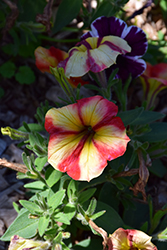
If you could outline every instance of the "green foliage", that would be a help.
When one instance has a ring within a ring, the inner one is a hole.
[[[26,66],[20,66],[17,73],[16,73],[15,77],[17,81],[21,84],[30,84],[34,82],[35,82],[35,75],[33,71],[32,71],[30,67]]]
[[[10,61],[9,61],[0,66],[0,74],[5,78],[10,78],[14,76],[15,76],[16,81],[17,81],[21,84],[30,84],[34,82],[35,80],[35,75],[33,71],[32,71],[30,67],[26,66],[20,66],[16,72],[16,67],[14,63]]]
[[[145,174],[146,170],[159,180],[164,177],[167,171],[161,158],[167,155],[167,124],[163,121],[165,114],[146,109],[145,103],[139,107],[129,106],[129,89],[133,87],[131,75],[124,83],[117,78],[118,69],[114,70],[104,85],[98,75],[90,72],[88,78],[91,83],[83,86],[79,85],[76,89],[72,88],[62,68],[52,68],[52,72],[66,94],[66,99],[59,98],[69,105],[84,97],[81,91],[92,90],[91,94],[98,94],[115,103],[119,108],[118,116],[122,119],[127,133],[131,140],[128,144],[125,154],[116,159],[111,161],[100,176],[88,182],[84,181],[80,182],[72,179],[68,175],[53,168],[48,162],[48,144],[49,136],[44,127],[46,113],[51,107],[47,101],[38,107],[35,117],[38,123],[24,124],[18,130],[8,127],[1,130],[4,135],[9,135],[12,139],[21,140],[21,144],[24,148],[23,161],[27,169],[27,173],[18,173],[18,178],[27,178],[32,180],[24,185],[31,197],[29,200],[20,200],[20,206],[14,203],[14,207],[19,214],[0,240],[9,241],[12,236],[16,234],[24,238],[34,238],[51,242],[52,249],[79,250],[84,248],[101,250],[102,246],[100,236],[89,237],[90,230],[95,234],[101,235],[89,225],[91,220],[100,228],[110,234],[119,227],[128,228],[135,228],[150,234],[154,233],[155,239],[167,240],[166,219],[167,210],[166,205],[156,211],[150,196],[142,202],[142,191],[147,193],[147,182]],[[35,48],[47,43],[48,47],[63,40],[56,38],[64,36],[64,31],[72,31],[71,37],[63,42],[74,42],[73,36],[78,36],[82,29],[89,28],[92,21],[99,16],[120,16],[124,14],[121,9],[128,0],[98,0],[96,9],[86,7],[82,0],[62,0],[58,6],[56,4],[57,11],[52,13],[51,18],[46,15],[46,0],[30,1],[22,0],[18,2],[19,15],[8,32],[12,42],[5,43],[1,48],[4,60],[0,67],[0,74],[2,79],[11,78],[22,84],[30,85],[36,81],[35,71],[30,68]],[[154,41],[149,40],[148,52],[144,57],[146,61],[154,64],[167,61],[167,48],[163,33],[159,31],[158,40]],[[5,28],[5,20],[11,11],[5,2],[0,4],[0,29]],[[140,180],[145,187],[135,195],[132,190]],[[167,8],[166,1],[158,1],[165,19],[166,18]],[[42,23],[36,23],[36,15],[45,12],[46,18]],[[74,18],[78,22],[83,22],[83,28],[78,28],[76,24],[70,25]],[[51,31],[46,35],[45,21],[51,23]],[[0,88],[0,99],[3,95],[3,88]],[[63,103],[56,103],[59,108]],[[83,240],[86,234],[89,238]],[[80,243],[74,244],[81,238]],[[139,155],[141,151],[142,161]],[[131,174],[134,170],[135,174]]]
[[[21,237],[26,238],[30,238],[35,237],[38,224],[38,220],[34,218],[32,219],[31,219],[28,217],[29,213],[29,211],[22,209],[19,214],[17,218],[16,218],[12,224],[1,238],[1,240],[6,241],[10,241],[11,237],[16,234],[20,236]]]
[[[0,74],[5,78],[12,78],[10,77],[14,76],[16,69],[16,68],[15,64],[10,61],[6,62],[0,66]]]
[[[71,22],[78,14],[80,10],[82,4],[82,0],[72,0],[74,1],[66,0],[62,0],[60,4],[56,15],[56,19],[54,23],[54,25],[52,31],[54,33],[56,33],[61,29]]]

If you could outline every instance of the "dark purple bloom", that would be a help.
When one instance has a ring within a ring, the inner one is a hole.
[[[89,37],[102,37],[110,35],[112,35],[120,37],[123,39],[128,42],[128,44],[131,48],[131,52],[127,53],[124,55],[120,55],[117,57],[116,64],[107,69],[106,70],[108,77],[115,68],[119,68],[119,70],[117,74],[117,77],[122,79],[124,82],[128,77],[130,73],[133,79],[139,76],[143,73],[146,68],[146,62],[140,58],[146,53],[148,45],[146,37],[146,35],[143,30],[135,26],[132,26],[128,27],[126,23],[122,20],[114,17],[107,17],[103,16],[98,18],[91,24],[91,31],[88,32],[84,34],[81,38],[83,40]]]

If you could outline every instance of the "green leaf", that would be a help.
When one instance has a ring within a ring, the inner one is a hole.
[[[14,235],[19,235],[20,237],[27,238],[31,238],[35,236],[38,224],[38,219],[32,219],[28,218],[29,213],[30,212],[24,209],[25,210],[22,210],[18,216],[13,222],[2,237],[1,238],[0,240],[6,241],[10,241],[11,237]]]
[[[98,226],[102,228],[109,233],[111,233],[115,230],[120,227],[123,227],[124,224],[121,218],[117,212],[110,206],[102,202],[98,201],[97,200],[97,205],[96,212],[98,212],[104,210],[107,212],[102,216],[96,219],[95,222]]]
[[[160,2],[160,6],[162,10],[163,17],[166,19],[167,9],[167,4],[166,0],[161,0]]]
[[[33,181],[35,182],[31,182],[24,185],[24,187],[28,189],[33,189],[42,190],[47,186],[41,181]]]
[[[119,192],[115,186],[111,183],[109,182],[105,182],[100,191],[98,200],[103,202],[107,204],[113,208],[118,211],[119,207]]]
[[[44,128],[39,124],[34,123],[30,123],[26,125],[28,126],[30,131],[33,132],[39,132],[44,130]],[[27,132],[27,131],[24,126],[22,126],[18,129],[23,132]]]
[[[125,126],[129,125],[135,122],[136,119],[143,113],[144,109],[145,108],[141,107],[139,108],[135,108],[137,109],[122,112],[118,113],[118,115],[122,120]]]
[[[150,124],[151,131],[141,136],[140,135],[140,140],[143,141],[154,142],[158,142],[167,140],[167,123],[159,122],[158,123],[154,123]]]
[[[153,161],[151,167],[149,167],[149,171],[157,176],[161,178],[163,178],[167,172],[167,168],[165,167],[160,159],[157,159]]]
[[[91,218],[93,220],[94,220],[103,215],[106,211],[104,210],[102,211],[101,211],[92,215]]]
[[[33,132],[34,133],[30,133],[29,136],[30,145],[33,147],[36,145],[40,146],[38,147],[43,147],[43,144],[45,140],[39,133]]]
[[[148,204],[139,202],[137,201],[133,201],[133,206],[135,206],[135,208],[128,204],[128,199],[124,200],[125,203],[125,200],[127,204],[124,203],[125,207],[127,205],[128,205],[128,209],[124,210],[123,217],[124,222],[126,225],[130,225],[133,228],[140,228],[147,220],[149,223],[149,208]],[[123,200],[122,198],[121,201]]]
[[[78,203],[82,204],[90,198],[92,197],[96,190],[96,188],[90,188],[92,189],[87,189],[87,190],[80,193],[78,199]]]
[[[36,21],[36,17],[37,13],[42,13],[46,5],[46,1],[41,0],[31,1],[19,0],[18,4],[19,14],[18,18],[18,22],[23,22]],[[30,10],[32,11],[29,11]]]
[[[30,213],[35,214],[35,212],[42,212],[42,211],[38,205],[33,202],[24,200],[21,200],[19,201],[21,205],[27,209]]]
[[[49,187],[51,187],[58,182],[62,175],[62,172],[56,170],[52,167],[51,166],[46,170],[45,177],[46,183],[47,183]]]
[[[37,144],[37,142],[36,137],[34,133],[30,133],[32,134],[29,134],[29,140],[30,144],[32,147]]]
[[[76,210],[75,205],[68,203],[64,208],[64,213],[68,219],[69,220],[71,220],[74,216],[76,212]]]
[[[35,75],[33,71],[32,71],[30,67],[26,66],[20,66],[17,73],[15,75],[16,80],[21,84],[30,84],[34,82],[35,82]]]
[[[54,33],[58,32],[60,30],[72,21],[78,14],[80,10],[82,4],[82,0],[62,0],[60,4],[56,15],[56,19],[52,31]]]
[[[88,216],[92,216],[96,208],[97,204],[97,200],[94,198],[92,198],[89,205],[87,210],[86,213]]]
[[[37,157],[35,160],[35,165],[37,170],[40,171],[42,170],[45,164],[46,164],[48,160],[48,156],[43,156],[45,157]]]
[[[82,249],[91,250],[95,249],[98,250],[102,250],[102,239],[92,239],[91,238],[81,241],[75,245],[73,247],[74,250],[84,250]]]
[[[67,215],[61,212],[59,213],[57,213],[54,217],[55,220],[59,222],[61,222],[67,225],[70,225],[70,219],[69,221],[68,216],[65,216]]]
[[[107,17],[111,16],[115,14],[115,11],[113,7],[113,4],[108,1],[103,1],[97,9],[94,14],[92,18],[92,21],[101,16],[107,16]]]
[[[0,66],[0,74],[5,78],[12,78],[10,77],[14,76],[16,69],[16,67],[14,63],[9,61],[6,62]]]
[[[151,223],[151,229],[149,230],[149,234],[152,234],[153,232],[156,228],[160,222],[161,218],[166,214],[167,214],[167,208],[165,208],[165,209],[157,211],[154,216]]]
[[[60,205],[61,205],[63,200],[65,196],[65,190],[61,190],[57,192],[53,195],[53,196],[48,199],[48,205],[54,209],[58,207]]]
[[[13,206],[16,212],[19,213],[20,209],[19,205],[17,203],[13,202]]]
[[[42,236],[47,228],[49,223],[50,218],[48,217],[50,216],[45,217],[47,216],[42,216],[44,217],[40,217],[38,223],[38,225],[39,235]]]
[[[77,182],[76,181],[72,179],[69,184],[67,190],[67,194],[69,198],[69,200],[73,200],[74,197],[76,197],[77,187]]]
[[[163,114],[158,112],[150,111],[143,111],[140,116],[137,117],[133,123],[133,125],[144,125],[163,118],[167,115],[165,115]]]

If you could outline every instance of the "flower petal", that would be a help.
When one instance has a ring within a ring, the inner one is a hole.
[[[148,76],[148,77],[156,79],[158,81],[159,81],[165,85],[167,85],[167,64],[165,63],[161,63],[154,65],[150,65],[152,64],[147,63],[147,67],[144,73],[144,75]]]
[[[111,235],[109,235],[110,240],[111,238],[112,245],[112,249],[115,250],[129,250],[129,243],[127,235],[128,235],[127,231],[121,228],[119,228]]]
[[[153,245],[153,243],[151,241],[152,237],[149,236],[143,232],[138,230],[130,229],[132,230],[125,230],[128,231],[128,237],[130,244],[130,246],[135,248],[135,247],[139,249],[154,250],[158,249]]]
[[[147,100],[147,108],[149,108],[153,106],[155,102],[155,100],[159,92],[167,88],[167,85],[164,84],[164,81],[166,80],[148,77],[144,74],[140,76],[140,78],[143,88],[144,95],[144,99]]]
[[[25,239],[21,237],[17,236],[19,235],[14,235],[11,239],[11,240],[8,250],[32,250],[30,249],[39,250],[48,250],[50,247],[50,243],[47,241],[38,241],[29,239]]]
[[[123,32],[127,27],[126,23],[122,20],[115,17],[107,17],[103,16],[96,19],[96,20],[92,22],[91,27],[91,31],[87,33],[86,33],[80,38],[85,39],[90,36],[95,37],[102,37],[111,35],[117,36],[123,38],[122,35]]]
[[[75,132],[75,133],[82,130],[83,128],[80,118],[78,114],[78,109],[77,104],[73,104],[60,108],[53,108],[48,111],[45,118],[45,129],[51,134],[53,133],[58,134],[61,132],[65,132],[67,131],[71,133],[71,132]]]
[[[81,178],[80,173],[80,167],[78,163],[79,161],[79,156],[83,146],[82,139],[83,135],[63,133],[58,135],[51,135],[50,138],[48,148],[48,162],[56,169],[62,172],[67,172],[72,178],[77,180]]]
[[[110,242],[109,240],[109,242],[111,246],[110,248],[113,250],[126,250],[135,249],[152,250],[157,250],[156,246],[151,242],[151,238],[153,238],[149,236],[143,232],[138,230],[130,229],[125,230],[121,228],[119,228],[111,235],[109,235]]]
[[[76,77],[81,76],[85,74],[89,71],[95,72],[99,72],[109,67],[113,64],[115,63],[116,59],[119,54],[124,54],[128,52],[130,52],[131,49],[127,43],[122,39],[118,37],[114,36],[106,36],[108,37],[100,38],[94,37],[90,37],[83,41],[81,45],[77,47],[72,48],[69,52],[69,56],[68,60],[65,61],[63,65],[62,63],[58,66],[64,66],[65,70],[65,73],[66,77],[71,77],[69,76]]]
[[[121,156],[125,153],[127,144],[130,140],[128,136],[126,134],[126,130],[122,121],[119,117],[115,117],[113,118],[112,118],[108,125],[102,126],[97,129],[95,129],[96,132],[93,138],[94,143],[97,148],[99,152],[103,157],[107,158],[108,161],[110,161],[116,158]]]
[[[115,17],[107,17],[103,16],[98,18],[91,24],[91,31],[85,34],[80,38],[85,39],[90,36],[95,37],[102,37],[111,35],[112,36],[117,36],[122,38],[126,40],[132,49],[130,53],[128,53],[128,56],[142,56],[147,50],[148,45],[146,37],[146,35],[143,30],[139,28],[136,26],[132,26],[128,27],[126,23],[122,20]]]
[[[148,45],[146,37],[146,35],[143,30],[135,26],[132,26],[128,27],[125,22],[120,19],[113,17],[104,17],[104,16],[97,18],[91,25],[91,31],[88,32],[82,36],[82,39],[86,39],[89,37],[102,37],[111,35],[112,36],[117,36],[125,40],[131,48],[131,51],[130,51],[124,55],[120,55],[117,57],[116,64],[111,65],[109,69],[106,68],[108,78],[114,69],[119,68],[119,73],[118,71],[117,77],[122,79],[124,82],[128,77],[131,72],[132,78],[133,78],[137,77],[142,74],[146,67],[145,62],[139,57],[143,56],[147,49]]]
[[[78,100],[78,107],[81,121],[82,120],[83,125],[89,126],[89,125],[93,127],[98,126],[98,124],[103,122],[104,124],[108,122],[114,115],[115,117],[118,111],[118,107],[115,104],[100,96],[95,96],[92,98],[93,97],[88,98],[84,98],[80,100]]]
[[[147,50],[148,46],[147,39],[146,40],[146,35],[143,30],[135,26],[131,26],[126,29],[126,33],[123,33],[121,37],[127,41],[129,45],[132,49],[130,53],[128,53],[128,56],[143,56]]]
[[[121,55],[119,56],[118,56],[116,61],[116,65],[112,65],[109,69],[106,70],[107,74],[108,78],[109,77],[111,73],[114,69],[119,68],[119,70],[117,74],[117,77],[122,79],[123,82],[125,82],[131,73],[132,78],[135,78],[139,76],[144,72],[146,68],[146,64],[145,61],[137,57],[130,57]]]
[[[66,58],[68,54],[65,52],[55,48],[53,46],[49,48],[51,49],[46,49],[42,47],[38,47],[35,51],[36,63],[37,68],[42,72],[47,72],[51,73],[50,70],[50,66],[52,67],[56,67],[60,61],[62,61]]]

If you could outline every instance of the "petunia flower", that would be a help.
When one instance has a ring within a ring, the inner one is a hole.
[[[14,235],[11,239],[11,240],[8,250],[48,250],[50,247],[50,243],[47,241],[38,241],[30,239],[25,239],[21,237],[17,236],[19,235]]]
[[[147,100],[147,107],[148,109],[152,107],[154,105],[155,101],[156,98],[159,92],[167,88],[167,64],[165,63],[160,63],[152,66],[151,64],[147,63],[147,67],[145,71],[140,77],[143,88],[144,94],[144,99]]]
[[[111,235],[109,235],[108,241],[107,246],[108,244],[108,250],[157,250],[157,248],[151,241],[152,237],[149,236],[143,232],[138,230],[130,229],[125,230],[121,228],[119,228]]]
[[[66,77],[77,77],[82,76],[88,72],[91,71],[95,73],[99,72],[109,67],[114,64],[115,64],[117,56],[121,54],[125,54],[131,51],[130,47],[125,40],[117,36],[113,36],[109,35],[108,36],[98,37],[89,37],[83,40],[70,50],[69,53],[68,58],[59,64],[58,67],[63,67],[65,72]]]
[[[107,165],[107,161],[110,161],[124,154],[125,153],[127,144],[130,140],[126,134],[126,130],[120,117],[115,117],[118,111],[118,108],[115,104],[100,96],[93,96],[95,97],[84,98],[79,100],[75,103],[61,108],[53,108],[48,111],[45,118],[45,129],[49,132],[50,136],[48,148],[48,162],[56,169],[62,172],[66,172],[71,177],[76,180],[85,180],[89,181],[94,178],[100,175]]]
[[[45,72],[52,73],[50,69],[50,67],[54,67],[53,68],[57,67],[58,63],[59,63],[64,60],[68,57],[68,53],[65,53],[67,52],[61,50],[54,47],[53,46],[48,49],[39,46],[34,52],[36,60],[36,65],[39,70],[43,73]],[[82,80],[81,77],[71,77],[69,80],[70,83],[74,88],[78,86],[79,83],[81,83],[81,85],[84,85],[88,83],[88,82]]]
[[[114,36],[119,37],[125,40],[131,48],[131,51],[127,52],[128,53],[118,55],[117,59],[116,60],[116,64],[111,65],[111,67],[106,71],[107,75],[111,75],[110,74],[114,69],[119,68],[119,70],[117,74],[117,77],[122,79],[124,82],[128,77],[130,73],[133,79],[137,77],[143,73],[146,67],[145,61],[140,58],[146,53],[148,45],[145,33],[144,34],[143,30],[135,26],[132,26],[128,27],[124,21],[115,17],[107,17],[103,16],[98,18],[91,24],[91,31],[90,31],[86,33],[82,36],[82,40],[84,41],[90,37],[97,37],[102,38],[106,36]]]

